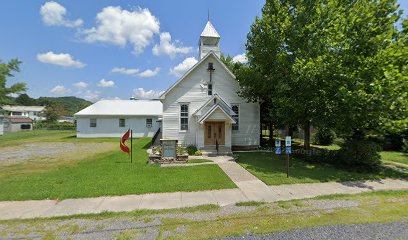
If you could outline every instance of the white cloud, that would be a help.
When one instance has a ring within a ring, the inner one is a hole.
[[[99,87],[104,87],[102,88],[109,87],[114,87],[115,85],[115,83],[113,81],[109,80],[102,79],[98,84]]]
[[[82,25],[83,23],[82,19],[78,19],[73,21],[66,19],[65,16],[67,12],[64,6],[63,6],[58,3],[53,1],[49,1],[42,5],[40,9],[40,13],[42,17],[43,22],[47,25],[52,26],[59,26],[74,27],[78,27]]]
[[[37,60],[38,60],[43,63],[52,64],[61,66],[65,67],[82,68],[86,65],[78,60],[74,60],[72,56],[70,54],[64,53],[57,54],[51,51],[48,51],[50,52],[39,54],[37,54]]]
[[[155,76],[160,72],[160,68],[156,67],[155,69],[147,69],[142,72],[141,73],[139,69],[134,69],[120,68],[116,67],[111,70],[112,73],[119,73],[136,77],[145,78],[153,77]]]
[[[74,84],[72,85],[79,90],[81,90],[86,88],[90,85],[89,84],[81,81],[82,82],[78,82]]]
[[[246,63],[248,62],[248,60],[245,54],[245,53],[241,54],[240,54],[233,57],[232,61],[235,63],[237,62]]]
[[[190,57],[188,58],[187,58],[181,63],[174,67],[175,68],[170,69],[170,74],[177,76],[181,76],[186,72],[193,66],[198,62],[194,57]]]
[[[145,78],[153,77],[157,75],[160,71],[160,68],[156,67],[154,70],[148,69],[138,74],[138,77]]]
[[[147,9],[138,8],[132,11],[123,10],[119,7],[108,6],[98,13],[96,17],[97,26],[89,29],[86,29],[81,32],[86,42],[102,42],[111,43],[123,47],[129,44],[133,45],[134,51],[137,54],[141,53],[151,42],[154,34],[159,34],[160,24],[157,18],[151,14],[151,12]]]
[[[158,46],[157,44],[153,47],[152,51],[154,55],[158,56],[164,54],[168,55],[172,58],[174,58],[176,54],[181,53],[181,54],[185,54],[189,53],[194,49],[191,47],[181,47],[183,46],[178,47],[173,43],[171,41],[171,36],[169,32],[164,32],[160,34],[160,43]]]
[[[97,91],[88,90],[84,93],[83,98],[90,101],[96,101],[100,99],[100,92],[98,91]]]
[[[70,89],[68,89],[61,85],[59,85],[55,86],[52,90],[51,88],[50,93],[52,93],[58,95],[62,95],[67,93],[70,92]]]
[[[112,73],[120,73],[122,74],[135,76],[138,72],[139,74],[139,69],[134,69],[120,68],[116,67],[111,70]]]
[[[14,98],[16,98],[20,95],[16,93],[10,93],[6,95],[6,96]]]
[[[147,99],[158,98],[162,93],[163,95],[164,91],[160,91],[150,90],[147,91],[142,88],[138,88],[133,90],[133,93],[136,98]]]

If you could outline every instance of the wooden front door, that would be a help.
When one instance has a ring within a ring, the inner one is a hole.
[[[225,145],[225,123],[223,122],[206,122],[205,125],[205,131],[204,135],[205,141],[204,140],[205,145],[216,145],[217,140],[219,145]]]

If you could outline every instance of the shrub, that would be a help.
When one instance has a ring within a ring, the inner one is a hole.
[[[328,146],[329,145],[333,144],[336,137],[336,135],[334,131],[328,128],[319,128],[317,132],[314,137],[314,143],[318,145]]]
[[[196,156],[202,156],[202,152],[198,150],[193,154]]]
[[[362,139],[350,139],[346,140],[342,147],[338,152],[336,165],[340,167],[345,168],[354,169],[358,171],[374,171],[379,169],[381,162],[381,158],[380,154],[381,148],[377,143],[370,141]]]
[[[406,153],[408,153],[408,139],[404,139],[403,142],[402,151]]]
[[[194,145],[188,145],[187,147],[187,151],[188,155],[194,155],[197,150],[198,150],[196,146]]]

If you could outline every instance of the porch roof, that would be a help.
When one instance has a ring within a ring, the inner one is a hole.
[[[220,109],[223,114],[224,116],[225,114],[225,120],[229,120],[229,122],[235,124],[236,122],[231,116],[231,115],[226,113],[224,109],[218,104],[216,104],[206,113],[197,121],[201,124],[203,124],[205,120],[206,120],[218,109]]]

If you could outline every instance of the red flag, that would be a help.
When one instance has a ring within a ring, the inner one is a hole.
[[[121,150],[129,155],[130,154],[130,150],[128,146],[126,146],[125,141],[129,138],[130,134],[130,129],[128,129],[128,130],[122,137],[120,142],[120,146]]]

